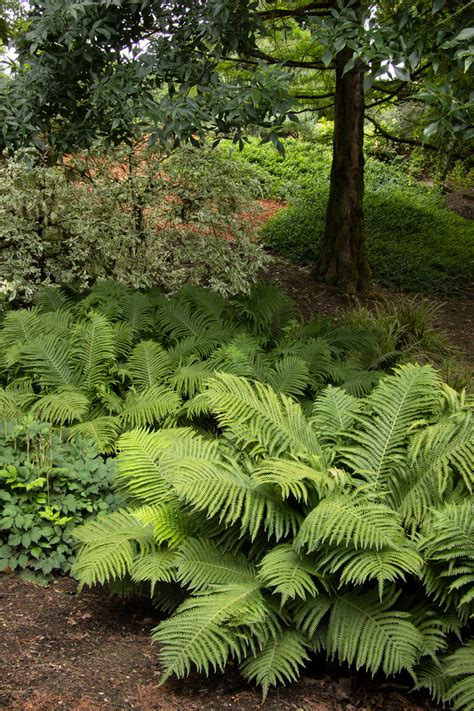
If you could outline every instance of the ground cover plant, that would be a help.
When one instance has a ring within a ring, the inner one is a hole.
[[[374,279],[387,287],[421,293],[451,294],[470,283],[474,273],[474,226],[472,222],[449,211],[444,206],[439,192],[418,183],[397,166],[366,158],[365,223],[368,256]],[[324,230],[325,210],[329,187],[330,152],[326,144],[289,139],[285,143],[285,157],[280,156],[270,145],[259,146],[255,140],[240,154],[233,152],[236,160],[255,164],[268,175],[266,183],[268,194],[289,201],[289,207],[275,215],[261,230],[263,241],[278,253],[299,264],[314,264],[319,252],[319,240]]]
[[[23,570],[31,573],[36,582],[47,582],[53,573],[67,573],[70,569],[74,552],[72,531],[75,526],[100,513],[114,509],[119,501],[112,489],[115,467],[114,459],[103,460],[91,444],[76,435],[69,441],[58,432],[53,432],[52,424],[38,421],[31,416],[24,416],[15,420],[5,420],[0,427],[0,570]]]

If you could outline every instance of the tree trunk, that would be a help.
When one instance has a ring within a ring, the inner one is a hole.
[[[364,73],[360,62],[343,76],[343,68],[352,55],[352,50],[345,48],[336,56],[336,79],[335,112],[333,143],[333,157],[330,181],[330,192],[326,215],[325,229],[321,244],[321,252],[316,271],[319,278],[350,293],[365,289],[370,283],[370,272],[365,251],[363,206],[364,180],[363,134],[364,124]]]

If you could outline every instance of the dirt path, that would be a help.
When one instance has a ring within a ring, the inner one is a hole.
[[[388,684],[328,667],[322,670],[317,663],[310,671],[315,676],[305,676],[299,683],[272,693],[262,707],[260,695],[245,684],[233,670],[206,679],[195,675],[187,680],[158,686],[159,672],[155,649],[150,646],[149,631],[159,620],[147,601],[122,601],[110,598],[103,591],[75,594],[76,584],[70,579],[61,579],[47,588],[40,588],[13,575],[0,575],[0,708],[4,711],[114,711],[133,709],[140,711],[220,711],[224,709],[275,711],[432,711],[437,708],[420,695],[408,695],[409,682]]]

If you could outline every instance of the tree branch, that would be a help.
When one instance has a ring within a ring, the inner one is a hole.
[[[424,148],[435,151],[438,151],[438,148],[432,144],[422,142],[415,139],[405,139],[391,135],[386,130],[382,128],[378,122],[371,117],[365,114],[365,119],[372,123],[379,134],[385,138],[393,142],[398,143],[410,145]]]

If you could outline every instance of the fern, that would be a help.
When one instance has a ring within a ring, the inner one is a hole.
[[[444,696],[445,700],[452,703],[452,707],[461,711],[468,711],[474,707],[474,639],[472,639],[463,646],[460,647],[451,655],[446,660],[445,674],[449,677],[462,677],[452,684],[447,692]]]
[[[83,419],[90,407],[90,402],[87,396],[79,391],[67,389],[46,395],[37,400],[30,410],[39,418],[62,426]]]
[[[189,538],[180,548],[178,560],[177,576],[183,585],[193,591],[200,591],[211,588],[216,585],[235,585],[243,582],[254,583],[256,579],[256,571],[243,554],[223,554],[221,550],[209,540]]]
[[[298,598],[305,599],[307,595],[314,596],[317,592],[313,576],[317,573],[317,568],[314,562],[310,558],[296,553],[290,544],[281,544],[267,553],[259,563],[259,577],[266,586],[271,588],[274,592],[282,596],[282,606],[290,599]]]
[[[243,676],[249,680],[254,680],[262,689],[263,701],[267,697],[270,687],[279,684],[285,684],[289,681],[294,681],[299,677],[300,669],[309,659],[307,652],[308,643],[304,636],[294,630],[283,630],[279,636],[271,639],[255,657],[248,658],[239,666]]]
[[[128,361],[128,367],[133,385],[138,389],[146,389],[162,383],[165,378],[170,374],[171,370],[167,354],[164,348],[157,343],[150,341],[142,341],[137,344],[133,350]]]

